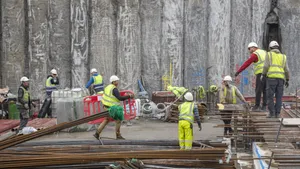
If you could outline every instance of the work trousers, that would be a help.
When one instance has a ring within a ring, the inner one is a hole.
[[[104,120],[99,126],[97,130],[97,132],[100,136],[100,134],[108,123],[109,123],[109,118],[111,117],[105,117]],[[115,131],[117,136],[121,134],[120,133],[121,121],[120,120],[116,120],[115,123],[116,123],[115,127]]]
[[[282,99],[284,87],[284,80],[279,78],[267,78],[267,84],[268,102],[268,106],[269,112],[271,116],[277,115],[277,117],[280,113],[282,104]],[[274,106],[274,103],[274,95],[275,93],[276,102]]]
[[[178,124],[178,132],[179,140],[180,150],[190,150],[192,149],[193,137],[193,124],[186,120],[180,120]]]
[[[230,127],[227,126],[230,125],[231,124],[232,112],[233,111],[221,111],[220,114],[221,112],[221,117],[226,119],[223,119],[224,124],[226,125],[228,125],[224,127],[224,134],[226,134],[228,132],[232,132],[232,128]]]
[[[261,94],[263,94],[262,106],[266,106],[267,105],[267,101],[266,86],[266,80],[265,76],[261,81],[260,79],[262,74],[261,73],[256,75],[256,79],[255,96],[255,106],[259,107],[261,102]]]
[[[27,124],[29,119],[29,111],[27,109],[23,108],[21,107],[23,106],[18,106],[18,109],[20,113],[20,123],[19,130],[21,130],[25,127],[26,127]]]

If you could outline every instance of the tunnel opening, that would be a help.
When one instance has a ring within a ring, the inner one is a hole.
[[[278,14],[275,11],[275,10],[277,3],[274,3],[272,0],[271,7],[271,11],[267,14],[264,25],[264,29],[263,44],[263,48],[266,50],[268,50],[269,43],[272,41],[276,41],[278,42],[280,46],[280,51],[281,49],[281,44],[282,40],[281,35],[281,31],[280,27]]]

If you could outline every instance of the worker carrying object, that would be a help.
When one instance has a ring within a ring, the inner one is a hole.
[[[284,87],[284,84],[287,88],[289,85],[289,80],[290,78],[289,73],[289,69],[287,63],[287,59],[286,55],[281,53],[279,49],[279,44],[275,41],[271,41],[269,45],[270,50],[267,54],[266,60],[265,60],[262,74],[263,78],[267,76],[267,83],[268,105],[269,113],[268,118],[274,117],[278,117],[280,113],[282,104],[282,99]],[[276,103],[274,107],[274,104],[274,93],[276,98]]]
[[[44,101],[41,109],[40,109],[38,117],[40,118],[44,118],[46,115],[47,113],[47,117],[52,118],[52,111],[51,104],[52,102],[51,95],[53,91],[57,90],[57,86],[59,85],[59,80],[58,76],[57,71],[56,69],[52,69],[50,72],[51,74],[47,76],[46,83],[46,97]]]
[[[200,130],[201,132],[202,126],[201,128],[200,118],[199,116],[197,104],[194,102],[193,101],[193,97],[192,93],[188,92],[184,95],[185,102],[179,105],[178,110],[179,108],[179,116],[178,129],[179,141],[180,149],[183,150],[188,150],[192,149],[193,137],[193,130],[194,116],[196,119],[197,123]]]
[[[99,73],[98,75],[97,69],[93,68],[92,70],[91,68],[90,74],[91,72],[91,77],[87,84],[86,83],[86,88],[89,88],[93,83],[93,88],[95,92],[95,93],[100,94],[98,93],[103,93],[104,87],[103,78]]]
[[[121,120],[125,119],[124,118],[124,115],[122,110],[121,114],[122,116],[121,118],[119,114],[117,114],[111,115],[112,110],[115,111],[119,112],[120,108],[123,110],[122,107],[120,105],[120,101],[122,101],[126,100],[130,98],[134,98],[134,95],[130,94],[126,96],[120,96],[119,89],[118,91],[119,78],[116,76],[114,75],[110,77],[110,82],[112,83],[105,87],[103,97],[101,101],[104,106],[105,110],[109,110],[110,112],[110,116],[117,117],[116,119],[115,117],[116,126],[115,130],[117,139],[124,139],[121,135],[120,130],[121,124]],[[94,135],[95,138],[98,139],[102,131],[109,122],[109,118],[111,117],[105,117],[104,121],[101,123],[96,132]]]
[[[225,76],[223,80],[222,87],[220,91],[220,103],[225,104],[237,104],[237,100],[236,97],[238,97],[243,103],[248,105],[248,104],[243,96],[236,86],[235,86],[229,83],[233,81],[232,80],[231,76]],[[226,134],[231,134],[233,130],[232,129],[232,128],[227,126],[231,124],[232,112],[233,111],[221,111],[221,115],[223,119],[225,125],[228,125],[224,127],[224,136],[228,135]]]
[[[235,74],[236,77],[250,65],[253,63],[254,63],[254,73],[256,77],[255,97],[255,105],[252,110],[254,111],[258,111],[260,107],[261,99],[261,94],[263,94],[263,97],[261,110],[265,111],[266,109],[267,102],[266,85],[266,78],[261,78],[263,69],[264,63],[267,53],[265,50],[259,49],[257,44],[255,42],[251,42],[248,46],[248,49],[250,53],[251,54],[249,59],[243,63],[243,64],[240,68]]]
[[[21,84],[18,90],[18,95],[17,104],[16,104],[18,109],[20,113],[20,124],[17,135],[22,134],[23,134],[22,131],[23,128],[26,127],[27,124],[29,119],[29,111],[31,108],[31,106],[34,106],[35,108],[35,104],[32,103],[30,98],[30,94],[28,90],[29,88],[29,79],[25,76],[20,79],[21,83]]]
[[[184,93],[188,91],[189,90],[183,87],[175,87],[174,85],[174,87],[170,85],[167,87],[167,90],[172,92],[177,98],[181,97]]]

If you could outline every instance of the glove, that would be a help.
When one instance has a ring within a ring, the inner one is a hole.
[[[289,80],[287,79],[285,83],[285,84],[286,89],[289,85]]]
[[[239,74],[239,72],[236,72],[235,75],[236,78]]]
[[[262,75],[261,74],[260,81],[263,81],[264,77],[264,75]]]
[[[201,124],[202,123],[198,124],[199,130],[200,132],[202,129],[202,128]]]
[[[24,107],[27,111],[29,108],[28,104],[25,104]]]

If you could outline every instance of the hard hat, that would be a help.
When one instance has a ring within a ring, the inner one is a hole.
[[[232,81],[232,77],[228,75],[224,77],[223,81]]]
[[[57,75],[57,70],[55,69],[53,69],[49,72],[52,74]]]
[[[184,98],[188,101],[193,101],[193,96],[191,92],[187,92],[184,96]]]
[[[91,73],[97,73],[97,69],[96,68],[92,68],[90,72]]]
[[[274,41],[271,41],[269,45],[269,48],[275,47],[279,47],[279,46],[278,42]]]
[[[119,79],[116,75],[112,75],[110,78],[110,81],[111,83],[115,81],[118,81]]]
[[[24,76],[25,77],[23,77],[19,80],[22,82],[26,82],[30,80],[28,78]]]
[[[254,42],[250,42],[248,46],[248,48],[254,47],[258,48],[258,45]]]

